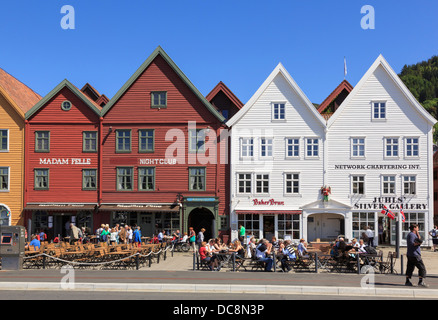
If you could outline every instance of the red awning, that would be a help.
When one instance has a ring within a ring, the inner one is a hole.
[[[302,210],[235,210],[236,214],[257,214],[276,215],[282,214],[289,215],[298,214],[302,214]]]

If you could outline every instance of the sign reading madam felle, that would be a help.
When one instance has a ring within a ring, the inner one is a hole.
[[[401,207],[405,210],[427,210],[427,204],[423,203],[414,203],[406,202],[406,197],[375,197],[373,202],[369,203],[358,203],[360,202],[354,204],[354,209],[367,210],[382,210],[385,205],[390,209],[399,210]]]
[[[39,160],[39,164],[52,165],[91,165],[91,159],[79,158],[40,158]]]

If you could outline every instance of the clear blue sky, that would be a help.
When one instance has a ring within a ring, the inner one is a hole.
[[[354,86],[381,52],[398,74],[404,64],[413,64],[438,54],[438,2],[434,0],[299,0],[276,0],[272,1],[224,0],[219,1],[201,0],[39,0],[22,0],[18,1],[2,1],[0,12],[0,66],[43,96],[66,78],[81,88],[87,81],[111,98],[159,44],[163,48],[200,91],[205,95],[220,81],[224,82],[245,104],[278,63],[282,63],[312,102],[319,103],[343,80],[343,60],[346,55],[348,70],[347,80]],[[62,5],[72,5],[75,10],[76,30],[63,30],[60,25]],[[375,10],[375,30],[362,30],[360,23],[363,16],[360,11],[363,5],[372,5]]]

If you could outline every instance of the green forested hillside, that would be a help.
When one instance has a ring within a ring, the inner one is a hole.
[[[438,56],[434,56],[428,60],[420,62],[413,65],[405,65],[399,75],[402,80],[416,98],[431,115],[438,119]],[[435,127],[434,140],[438,141],[438,123]]]

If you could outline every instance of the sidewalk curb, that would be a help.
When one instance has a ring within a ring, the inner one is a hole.
[[[344,296],[359,296],[376,297],[411,298],[433,298],[438,299],[438,289],[404,288],[372,288],[323,286],[301,286],[271,285],[207,284],[189,284],[149,283],[145,284],[117,283],[76,283],[72,284],[57,282],[0,282],[0,290],[10,290],[25,291],[29,290],[42,291],[65,291],[118,292],[174,292],[197,293],[246,293],[269,294],[319,295]]]

